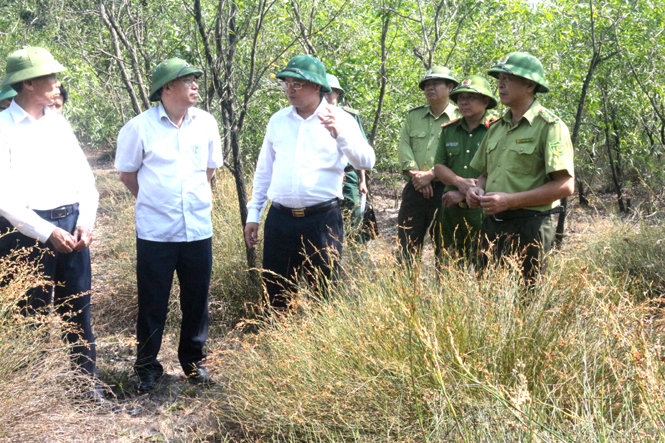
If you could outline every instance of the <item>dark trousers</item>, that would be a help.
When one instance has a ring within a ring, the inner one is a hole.
[[[0,256],[4,257],[21,248],[29,250],[28,260],[38,266],[45,277],[55,284],[32,288],[28,291],[27,300],[23,305],[27,314],[42,312],[52,304],[59,315],[74,326],[74,330],[66,333],[65,338],[72,346],[72,359],[79,369],[86,374],[95,375],[96,349],[95,340],[91,326],[90,299],[91,281],[91,269],[89,248],[68,254],[57,252],[49,240],[46,244],[17,232],[13,232],[0,237]],[[78,211],[65,217],[55,220],[46,219],[51,223],[73,235],[78,217]],[[0,234],[13,230],[13,226],[4,218],[0,218]]]
[[[266,218],[264,233],[263,271],[262,276],[272,306],[278,308],[286,307],[288,303],[287,294],[295,292],[298,276],[302,272],[309,283],[321,289],[322,282],[334,280],[339,272],[339,259],[342,253],[343,229],[342,215],[339,207],[305,217],[295,217],[271,207]]]
[[[177,274],[180,285],[180,304],[182,315],[182,321],[178,352],[178,358],[185,374],[190,374],[206,356],[203,349],[208,336],[209,323],[208,314],[208,296],[212,266],[212,245],[211,238],[190,242],[159,242],[137,239],[137,274],[138,296],[137,339],[138,343],[135,370],[139,376],[146,374],[161,376],[164,369],[157,359],[161,344],[168,311],[168,305],[174,272]]]
[[[488,260],[488,253],[499,259],[504,256],[515,254],[521,259],[522,275],[526,283],[530,285],[534,283],[538,274],[545,266],[545,254],[551,250],[554,244],[555,230],[551,214],[496,220],[502,216],[497,213],[497,217],[487,216],[483,219],[481,233],[481,254],[480,261],[483,268],[487,266]]]
[[[440,182],[432,182],[434,195],[428,199],[424,198],[422,194],[409,182],[405,187],[402,194],[402,200],[398,215],[398,241],[400,246],[401,258],[410,261],[411,258],[420,254],[427,231],[433,237],[437,225],[436,215],[438,210],[441,206],[442,198],[445,186]]]

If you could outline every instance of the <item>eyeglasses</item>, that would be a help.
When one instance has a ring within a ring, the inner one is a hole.
[[[280,81],[280,83],[281,87],[285,90],[291,88],[295,90],[301,90],[304,85],[304,83],[296,82],[290,82]]]
[[[190,75],[183,77],[177,79],[189,88],[193,88],[192,87],[197,81],[196,77],[193,75]]]

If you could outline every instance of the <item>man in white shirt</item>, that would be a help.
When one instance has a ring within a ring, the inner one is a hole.
[[[76,327],[65,335],[72,348],[73,360],[84,374],[95,376],[96,348],[90,320],[91,273],[89,247],[93,238],[92,232],[98,203],[93,174],[70,126],[64,118],[48,108],[59,93],[59,82],[55,74],[66,70],[43,48],[27,47],[11,54],[7,61],[7,73],[0,84],[0,88],[10,85],[18,92],[8,109],[0,114],[0,236],[0,257],[6,257],[19,248],[30,248],[30,259],[40,266],[43,274],[55,284],[30,289],[26,306],[27,313],[37,312],[46,308],[52,303],[59,314]],[[103,394],[98,384],[91,393],[93,399],[103,401]]]
[[[136,198],[137,266],[138,299],[137,338],[138,343],[135,370],[139,378],[138,389],[146,392],[154,389],[156,380],[163,374],[163,367],[157,359],[161,344],[174,272],[178,274],[182,319],[178,358],[184,372],[191,383],[208,383],[212,381],[204,365],[205,354],[203,350],[208,334],[208,296],[212,264],[212,225],[211,221],[212,193],[209,182],[223,162],[220,137],[216,121],[210,114],[194,107],[199,97],[197,79],[203,72],[177,57],[161,62],[153,71],[150,100],[162,102],[129,121],[119,132],[115,164],[120,173],[120,179]]]
[[[285,308],[288,304],[288,294],[294,292],[299,273],[303,272],[310,283],[315,284],[324,279],[334,279],[342,251],[343,229],[340,207],[344,169],[348,162],[356,169],[368,170],[373,167],[375,159],[374,151],[364,139],[355,120],[343,110],[328,104],[322,94],[333,92],[326,79],[325,67],[319,60],[310,56],[300,55],[291,59],[285,68],[277,75],[291,105],[275,113],[270,119],[255,171],[252,200],[248,204],[248,217],[244,232],[247,245],[252,248],[259,242],[258,233],[260,216],[267,200],[273,202],[266,218],[262,276],[273,308]]]

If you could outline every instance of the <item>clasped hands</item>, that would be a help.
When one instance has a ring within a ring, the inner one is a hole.
[[[93,240],[93,235],[88,229],[82,226],[77,226],[72,234],[58,227],[55,228],[48,239],[58,252],[67,254],[75,251],[79,252],[89,247]]]
[[[510,194],[502,192],[493,192],[485,193],[484,189],[480,187],[475,186],[470,188],[466,194],[466,201],[470,208],[482,208],[485,214],[492,215],[505,211],[511,208],[510,201]]]

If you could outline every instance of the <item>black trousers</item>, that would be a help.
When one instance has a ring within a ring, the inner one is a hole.
[[[137,355],[135,370],[139,376],[146,374],[161,376],[164,369],[157,359],[161,344],[168,311],[168,305],[174,272],[177,274],[180,285],[180,304],[182,315],[182,321],[178,352],[178,358],[185,374],[190,374],[206,356],[203,349],[208,336],[209,325],[208,310],[208,296],[212,266],[212,238],[190,242],[159,242],[137,239],[137,284],[138,288],[137,347]]]
[[[264,233],[263,271],[262,276],[272,306],[278,308],[286,307],[288,303],[288,293],[294,293],[299,274],[303,273],[309,283],[320,289],[322,281],[334,281],[337,277],[339,269],[339,259],[342,253],[343,225],[341,211],[339,207],[305,217],[295,217],[271,207],[266,218]]]
[[[555,235],[555,227],[550,214],[515,218],[498,221],[492,216],[487,216],[483,219],[481,231],[481,250],[480,263],[482,268],[486,267],[488,263],[487,253],[491,253],[495,259],[499,260],[504,256],[515,254],[521,258],[522,275],[525,282],[529,285],[533,284],[537,276],[545,267],[545,256],[553,247]]]
[[[56,284],[33,288],[28,291],[27,303],[23,305],[26,313],[31,314],[46,310],[52,303],[56,312],[66,321],[74,325],[76,329],[66,333],[65,338],[72,346],[72,360],[82,372],[96,376],[96,348],[94,335],[91,326],[90,300],[91,280],[91,269],[89,248],[68,254],[57,252],[49,241],[45,244],[18,232],[13,232],[0,237],[0,257],[8,256],[14,250],[25,248],[30,251],[28,259],[41,268],[42,274]],[[73,235],[78,217],[77,211],[67,216],[56,220],[46,219],[51,223]],[[0,233],[6,233],[13,230],[13,226],[4,218],[0,217]]]
[[[438,221],[436,216],[437,212],[441,206],[445,187],[441,182],[433,182],[432,184],[434,195],[428,199],[424,198],[421,194],[410,181],[405,187],[402,194],[402,200],[398,215],[398,240],[400,247],[401,255],[400,259],[406,259],[407,263],[415,256],[420,254],[425,238],[428,232],[433,237]]]

